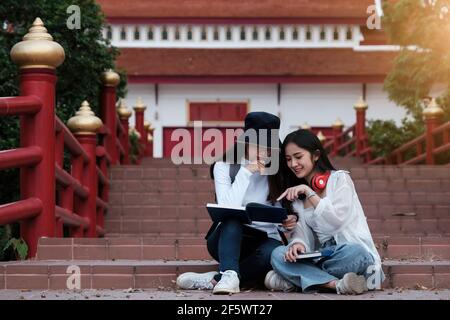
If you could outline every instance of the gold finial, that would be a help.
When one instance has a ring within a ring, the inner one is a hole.
[[[423,114],[425,119],[427,120],[436,119],[440,119],[444,114],[444,112],[442,108],[438,106],[435,99],[433,98],[432,97],[431,101],[425,109],[424,108]]]
[[[100,118],[96,117],[94,113],[91,109],[87,101],[83,101],[80,108],[76,113],[76,115],[70,118],[66,126],[76,135],[89,135],[96,134],[98,130],[102,127],[103,124]]]
[[[111,69],[106,69],[101,75],[101,79],[102,83],[106,86],[115,87],[119,84],[120,80],[120,77],[118,73]]]
[[[120,98],[119,101],[119,105],[117,109],[117,113],[118,113],[120,119],[128,119],[132,115],[132,111],[128,109],[123,98]]]
[[[327,138],[323,135],[322,131],[319,131],[319,133],[317,135],[318,138],[321,143],[323,143],[326,139]]]
[[[138,139],[141,139],[141,135],[132,125],[129,129],[129,135],[136,135]]]
[[[368,108],[368,104],[364,101],[363,97],[361,96],[354,106],[354,109],[357,110],[366,110]]]
[[[57,42],[53,41],[53,37],[49,34],[44,26],[44,24],[40,18],[36,18],[32,26],[21,42],[15,44],[12,48],[10,52],[11,59],[22,69],[29,68],[43,68],[54,69],[63,63],[65,56],[64,48]]]
[[[136,111],[145,111],[146,109],[146,107],[143,102],[141,97],[138,97],[137,102],[133,109]]]
[[[147,137],[147,142],[151,143],[153,140],[153,136],[149,133]]]
[[[309,130],[311,129],[311,127],[306,121],[300,128],[302,129]]]
[[[333,128],[339,129],[344,127],[344,124],[340,118],[337,118],[335,122],[332,125]]]

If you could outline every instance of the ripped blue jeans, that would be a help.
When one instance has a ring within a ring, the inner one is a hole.
[[[314,291],[318,285],[322,285],[334,280],[341,279],[346,273],[353,272],[359,275],[367,276],[366,272],[368,267],[374,264],[374,259],[370,253],[359,244],[346,243],[338,245],[333,244],[325,247],[329,250],[330,248],[333,252],[330,257],[323,258],[317,261],[310,259],[301,260],[294,263],[285,261],[284,258],[287,248],[286,246],[281,246],[277,248],[272,252],[271,263],[274,270],[285,279],[293,284],[297,287],[301,288],[303,292]]]

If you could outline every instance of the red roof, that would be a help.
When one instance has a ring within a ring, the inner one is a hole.
[[[304,18],[317,19],[324,18],[339,21],[358,21],[362,23],[368,18],[367,7],[374,4],[374,0],[259,0],[146,0],[97,0],[109,20],[124,18],[157,18],[163,19],[172,18],[187,19],[191,18],[228,19],[287,19]]]
[[[310,79],[319,78],[325,81],[329,78],[331,82],[346,78],[347,83],[353,79],[358,82],[372,79],[375,82],[380,82],[390,70],[396,53],[392,52],[357,52],[350,49],[187,49],[121,48],[121,54],[117,60],[118,67],[126,70],[131,78],[189,78],[207,77],[212,78],[246,78],[271,78],[296,79]]]

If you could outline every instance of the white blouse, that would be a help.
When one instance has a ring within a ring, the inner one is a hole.
[[[321,244],[332,238],[335,240],[337,245],[345,243],[356,243],[362,245],[373,256],[377,268],[381,267],[381,260],[372,238],[363,209],[356,192],[352,179],[347,171],[339,170],[337,171],[332,171],[326,187],[326,196],[320,200],[316,208],[309,208],[305,209],[302,201],[298,200],[294,202],[293,206],[295,211],[299,213],[299,220],[290,240],[290,245],[294,243],[302,243],[308,251],[318,250]]]
[[[267,200],[269,192],[268,181],[267,176],[261,175],[257,172],[253,173],[243,166],[242,165],[237,174],[233,183],[231,183],[230,170],[230,164],[223,162],[216,162],[213,170],[216,196],[218,205],[237,206],[244,206],[250,202],[254,202],[264,204],[271,204]],[[276,224],[263,222],[254,222],[249,226],[267,232],[269,237],[277,240],[281,240]]]

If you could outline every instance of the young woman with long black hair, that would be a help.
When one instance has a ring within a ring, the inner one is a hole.
[[[348,171],[335,170],[328,158],[317,136],[308,130],[298,130],[289,134],[283,142],[282,150],[288,169],[282,174],[286,177],[287,188],[277,200],[286,199],[292,202],[293,207],[300,217],[288,246],[279,247],[273,251],[271,262],[274,270],[268,273],[265,280],[266,287],[270,289],[288,291],[300,288],[304,292],[317,289],[333,290],[339,294],[360,294],[368,290],[367,278],[373,278],[373,283],[381,283],[384,277],[381,268],[381,261],[375,246],[360,202]],[[327,257],[313,259],[297,260],[296,256],[301,253],[324,249],[331,254]]]

